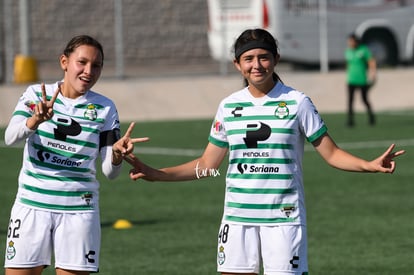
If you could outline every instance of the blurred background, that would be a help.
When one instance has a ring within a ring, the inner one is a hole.
[[[76,0],[2,0],[0,6],[1,13],[0,42],[1,80],[7,82],[13,81],[16,56],[21,55],[35,59],[39,78],[44,79],[54,79],[61,74],[57,61],[67,42],[74,36],[80,34],[88,34],[99,40],[104,47],[105,59],[105,67],[102,75],[120,77],[136,74],[131,71],[131,67],[145,74],[149,67],[185,65],[208,63],[212,63],[209,53],[206,33],[208,25],[207,2],[203,0],[182,0],[178,1],[168,0],[157,1],[145,0],[109,0],[105,1],[95,0],[82,1]]]
[[[152,0],[90,0],[86,1],[72,0],[2,0],[0,6],[0,83],[25,82],[54,79],[61,76],[57,61],[67,41],[76,34],[89,34],[98,39],[104,46],[105,62],[103,77],[143,77],[155,74],[184,72],[191,73],[213,73],[226,74],[235,71],[229,69],[232,43],[241,31],[249,27],[260,27],[268,29],[278,39],[283,63],[289,68],[318,69],[325,72],[342,66],[347,36],[352,32],[357,33],[372,50],[381,66],[392,67],[412,64],[414,57],[414,0],[367,0],[363,1],[327,0]]]

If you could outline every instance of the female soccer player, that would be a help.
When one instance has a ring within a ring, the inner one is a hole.
[[[5,260],[5,275],[32,275],[41,274],[44,267],[51,264],[52,252],[55,259],[56,274],[87,274],[98,271],[100,246],[99,184],[96,178],[96,160],[100,154],[102,161],[102,170],[106,177],[113,179],[120,173],[123,157],[132,152],[134,142],[147,140],[129,138],[135,125],[131,124],[125,135],[121,139],[119,120],[115,105],[111,100],[90,90],[100,77],[103,65],[104,56],[101,44],[90,36],[82,35],[71,38],[60,58],[60,65],[64,73],[64,80],[50,85],[30,85],[19,100],[5,133],[5,144],[10,145],[25,140],[23,163],[19,176],[18,192],[11,213],[7,237]]]
[[[150,167],[131,154],[126,159],[134,166],[130,174],[132,179],[142,178],[153,181],[172,181],[193,180],[210,173],[197,173],[197,171],[215,171],[229,152],[229,164],[226,176],[226,191],[223,217],[218,236],[217,259],[218,271],[224,274],[258,274],[263,260],[264,274],[308,274],[307,251],[306,218],[302,169],[302,160],[305,139],[311,143],[328,164],[336,168],[348,171],[393,173],[395,166],[394,158],[403,154],[404,150],[393,152],[394,145],[390,146],[381,156],[370,162],[352,155],[339,148],[329,136],[327,128],[310,99],[304,94],[282,83],[274,69],[279,60],[278,46],[271,34],[261,29],[250,29],[243,32],[235,42],[234,51],[234,65],[245,79],[247,84],[245,88],[230,95],[221,102],[211,129],[209,142],[202,156],[190,162],[173,167],[155,169]]]
[[[347,127],[353,127],[355,123],[354,118],[353,104],[354,100],[354,95],[357,90],[360,90],[362,100],[366,108],[370,125],[375,125],[375,116],[368,98],[368,92],[375,81],[377,68],[375,59],[372,53],[368,47],[360,42],[360,40],[354,33],[348,36],[348,46],[345,52],[347,79],[348,103],[348,110]]]

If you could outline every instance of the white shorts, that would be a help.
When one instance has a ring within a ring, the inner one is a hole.
[[[263,259],[263,265],[264,273],[268,275],[285,274],[307,274],[308,270],[307,255],[307,244],[306,227],[298,225],[266,226],[253,226],[221,223],[218,239],[217,271],[231,273],[259,273],[261,265],[261,259]]]
[[[32,209],[20,204],[14,204],[11,213],[7,235],[6,251],[5,258],[5,268],[28,268],[40,266],[48,266],[51,264],[52,252],[55,259],[55,267],[63,269],[94,272],[98,271],[101,233],[99,212],[73,213],[58,213]]]

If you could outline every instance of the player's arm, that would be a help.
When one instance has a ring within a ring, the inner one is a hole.
[[[53,112],[53,107],[54,103],[56,100],[60,91],[60,87],[57,88],[50,101],[47,100],[45,84],[41,83],[42,96],[42,100],[36,104],[35,109],[34,107],[33,115],[26,120],[26,125],[29,129],[34,130],[36,130],[40,124],[52,118],[54,113]]]
[[[376,78],[377,72],[377,66],[375,58],[372,55],[371,57],[368,61],[368,78],[370,83],[374,83]]]
[[[134,129],[135,123],[132,122],[128,128],[124,136],[118,139],[113,143],[112,148],[112,164],[115,165],[120,165],[124,157],[132,153],[134,148],[134,143],[142,142],[146,142],[150,139],[148,137],[140,138],[133,138],[131,137],[133,129]]]
[[[42,99],[32,108],[23,103],[27,100],[32,100],[32,91],[30,86],[20,99],[11,118],[5,132],[5,145],[11,145],[20,142],[24,140],[35,132],[38,126],[43,122],[48,120],[52,118],[53,114],[53,105],[57,97],[59,92],[59,87],[55,92],[50,101],[47,100],[46,93],[46,89],[44,83],[41,84],[42,94]]]
[[[100,152],[103,160],[102,163],[102,171],[105,176],[110,179],[113,179],[119,175],[121,171],[121,164],[124,156],[129,154],[133,152],[134,147],[134,143],[147,141],[150,139],[148,137],[142,138],[132,138],[131,135],[135,124],[131,123],[124,136],[120,137],[120,128],[115,128],[111,130],[102,132],[100,135]]]
[[[360,172],[377,172],[390,173],[394,172],[395,168],[395,163],[394,158],[404,154],[405,150],[401,150],[396,152],[392,152],[395,146],[393,143],[381,156],[371,161],[368,161],[355,156],[338,147],[329,135],[326,133],[314,142],[312,143],[318,152],[327,163],[335,168],[347,171]]]
[[[198,179],[205,176],[210,176],[210,173],[205,173],[202,171],[208,171],[217,170],[227,153],[227,148],[219,147],[211,143],[209,143],[206,148],[201,157],[180,165],[160,169],[156,169],[149,166],[140,161],[137,157],[131,154],[125,158],[133,167],[133,168],[130,172],[131,179],[136,180],[140,178],[151,181],[182,181]]]

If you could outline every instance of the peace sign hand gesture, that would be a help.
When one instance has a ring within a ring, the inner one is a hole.
[[[45,121],[50,120],[53,116],[53,108],[54,102],[55,102],[60,90],[60,87],[58,87],[51,99],[50,101],[47,101],[46,91],[44,82],[41,84],[42,96],[42,100],[36,104],[36,105],[33,111],[32,117],[28,118],[26,122],[27,127],[33,130],[37,129],[38,126]]]
[[[393,151],[394,147],[395,149],[395,144],[391,144],[387,150],[380,156],[374,160],[370,162],[372,166],[372,170],[375,172],[389,173],[393,173],[395,171],[396,165],[394,158],[395,158],[404,154],[406,150],[401,150],[394,152]]]
[[[131,138],[131,136],[135,123],[132,122],[128,128],[124,136],[115,143],[113,144],[112,149],[113,154],[112,155],[112,163],[115,165],[119,165],[122,161],[124,157],[132,153],[133,153],[134,147],[134,143],[142,142],[146,142],[150,139],[148,137],[138,138]]]

